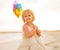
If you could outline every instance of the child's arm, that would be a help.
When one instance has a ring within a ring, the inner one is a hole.
[[[37,26],[35,26],[36,28],[36,33],[40,38],[41,34],[41,30],[39,30]]]
[[[27,38],[29,38],[33,36],[36,31],[34,28],[32,31],[30,31],[28,30],[27,25],[24,25],[23,28],[24,33]]]

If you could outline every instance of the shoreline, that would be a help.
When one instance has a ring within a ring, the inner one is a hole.
[[[22,33],[22,31],[0,31],[0,33]],[[43,32],[60,32],[60,30],[40,30]]]

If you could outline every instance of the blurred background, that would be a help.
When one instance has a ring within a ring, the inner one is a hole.
[[[33,12],[35,16],[35,20],[34,23],[40,28],[38,29],[45,30],[60,30],[60,22],[59,24],[60,18],[60,0],[16,0],[17,2],[22,4],[22,6],[23,10],[27,9],[31,9]],[[13,2],[14,4],[15,0],[10,1],[12,0],[0,0],[0,31],[18,31],[22,30],[22,27],[21,27],[23,24],[23,22],[20,16],[20,18],[17,18],[13,11]]]

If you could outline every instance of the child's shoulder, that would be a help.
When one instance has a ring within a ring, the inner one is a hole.
[[[23,28],[26,28],[28,26],[25,24],[24,23]]]
[[[39,27],[38,26],[34,24],[35,27]]]

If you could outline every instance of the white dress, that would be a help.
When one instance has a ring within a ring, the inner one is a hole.
[[[36,34],[30,38],[26,38],[24,35],[22,41],[19,47],[18,46],[18,50],[45,50],[45,47],[40,43],[39,38]],[[28,26],[29,31],[30,31],[34,28],[32,28]]]

